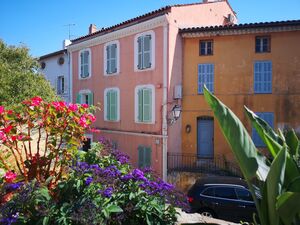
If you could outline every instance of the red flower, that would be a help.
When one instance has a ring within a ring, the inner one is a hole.
[[[86,120],[87,119],[83,116],[82,116],[79,121],[79,125],[85,128],[88,126]]]
[[[87,104],[82,104],[80,105],[84,108],[88,108],[90,106]]]
[[[33,98],[32,97],[30,105],[33,106],[39,106],[42,101],[42,98],[38,96],[37,96]]]
[[[11,137],[12,141],[16,141],[17,140],[17,136],[13,135]]]
[[[11,131],[12,127],[10,124],[9,126],[3,129],[4,133],[9,133]]]
[[[92,114],[88,114],[87,117],[92,121],[90,122],[95,122],[96,121],[96,117]]]
[[[0,106],[0,113],[1,115],[4,111],[4,106]]]
[[[70,103],[68,107],[69,110],[73,112],[77,111],[78,109],[78,108],[77,104],[74,104]]]
[[[8,183],[12,183],[16,178],[17,176],[18,175],[13,172],[9,171],[4,175],[5,181]]]

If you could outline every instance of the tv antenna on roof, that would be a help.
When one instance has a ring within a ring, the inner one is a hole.
[[[71,40],[71,36],[74,36],[72,35],[71,34],[71,26],[75,26],[77,24],[67,24],[63,26],[68,26],[69,38],[69,40]]]

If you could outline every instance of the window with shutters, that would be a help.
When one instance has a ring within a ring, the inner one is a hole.
[[[91,50],[89,49],[84,49],[79,52],[79,78],[82,79],[89,78],[91,75]]]
[[[155,110],[154,108],[155,104],[155,99],[154,86],[152,85],[140,85],[142,86],[137,86],[135,92],[135,112],[136,116],[135,117],[135,121],[138,123],[154,123],[155,119],[155,115],[154,114]]]
[[[267,122],[268,125],[272,128],[274,128],[274,113],[272,112],[255,112],[256,115],[262,119]],[[252,131],[252,139],[256,147],[266,147],[265,143],[263,141],[260,137],[255,128],[253,126]]]
[[[151,167],[152,153],[151,147],[145,146],[139,146],[138,149],[138,167],[141,168],[146,168]]]
[[[211,55],[213,55],[213,40],[202,40],[200,41],[199,50],[200,56]]]
[[[119,88],[108,88],[104,90],[104,120],[107,121],[115,121],[115,122],[120,120],[120,93]]]
[[[255,39],[255,52],[258,53],[266,53],[271,52],[271,40],[270,36],[257,36]]]
[[[154,68],[155,58],[155,36],[153,31],[149,31],[141,34],[138,34],[135,38],[135,44],[134,42],[135,50],[135,71],[140,71]]]
[[[65,77],[63,76],[58,76],[57,81],[57,94],[64,94],[66,93],[65,84]]]
[[[119,73],[120,58],[119,41],[115,41],[107,43],[104,46],[104,75],[114,75]]]
[[[93,105],[94,103],[93,97],[93,93],[89,90],[81,90],[80,92],[76,94],[76,103],[80,104],[84,104]]]
[[[254,93],[272,93],[272,62],[270,61],[258,61],[254,62]]]
[[[209,91],[214,92],[214,64],[198,64],[198,94],[203,94],[203,88],[205,84]]]

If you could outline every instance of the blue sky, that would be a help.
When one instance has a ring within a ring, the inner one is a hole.
[[[87,34],[89,24],[94,23],[98,28],[110,26],[170,4],[177,4],[198,2],[203,0],[112,0],[108,1],[102,0],[29,0],[0,0],[0,39],[11,45],[15,45],[24,44],[31,49],[30,53],[34,56],[38,56],[50,53],[62,49],[62,40],[68,38],[68,28],[65,24],[77,24],[71,27],[72,38],[78,37]],[[286,20],[300,19],[300,0],[290,0],[286,1],[280,0],[229,0],[230,4],[236,12],[240,23]]]

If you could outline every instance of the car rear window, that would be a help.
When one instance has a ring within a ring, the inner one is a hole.
[[[237,198],[234,188],[230,187],[215,187],[215,197],[225,198],[230,199],[237,199]]]
[[[246,201],[253,201],[252,195],[251,195],[250,191],[246,190],[247,189],[236,188],[236,191],[238,199]]]
[[[207,196],[214,196],[214,188],[208,188],[204,190],[201,194]]]

